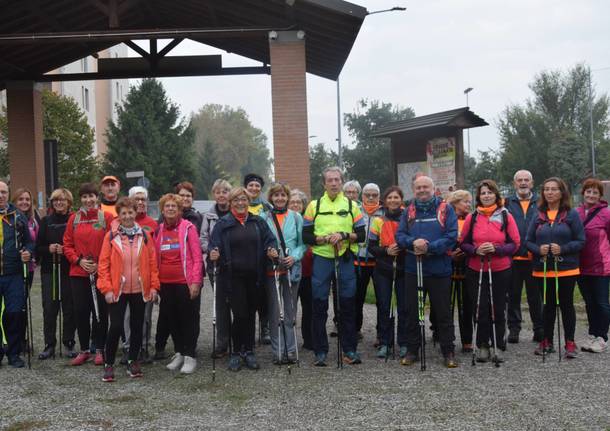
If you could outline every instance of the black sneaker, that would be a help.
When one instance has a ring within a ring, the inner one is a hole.
[[[55,350],[54,346],[48,345],[47,345],[43,351],[38,355],[38,359],[41,360],[45,360],[51,358],[55,358]]]
[[[8,359],[8,364],[14,368],[22,368],[26,365],[22,358],[18,355],[13,355],[15,356],[9,356]]]
[[[508,343],[515,344],[519,343],[519,331],[515,329],[510,329],[509,334],[507,339]]]
[[[237,372],[241,369],[242,359],[240,355],[235,353],[231,355],[229,360],[228,369],[231,371]]]
[[[66,349],[65,353],[65,357],[71,359],[75,358],[78,354],[78,352],[74,349],[75,345],[75,344],[74,340],[70,342],[64,344],[64,345]]]
[[[114,370],[112,365],[105,364],[104,369],[102,380],[104,382],[113,382],[114,380]]]
[[[542,342],[544,338],[544,331],[541,329],[539,330],[534,331],[534,335],[533,336],[532,341],[538,343]]]
[[[143,376],[140,365],[138,361],[130,361],[128,364],[127,369],[127,373],[129,377],[134,378],[138,378]]]
[[[258,370],[260,367],[256,359],[256,358],[255,354],[251,351],[247,352],[246,352],[244,360],[247,368],[253,370]]]

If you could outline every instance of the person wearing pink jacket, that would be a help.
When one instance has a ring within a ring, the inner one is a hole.
[[[502,363],[503,359],[498,350],[506,350],[504,341],[506,294],[511,282],[511,272],[512,256],[519,247],[520,239],[518,228],[514,219],[504,206],[500,192],[495,182],[489,179],[479,182],[476,191],[476,211],[466,218],[462,231],[462,242],[459,247],[469,256],[466,274],[466,284],[474,303],[473,309],[476,316],[478,303],[478,326],[476,344],[478,362],[486,362],[490,360],[490,341],[492,337],[491,307],[488,272],[491,265],[492,291],[495,316],[496,352],[495,361]],[[479,272],[482,266],[484,272],[479,299]]]
[[[610,280],[610,210],[607,202],[602,200],[603,192],[603,184],[597,179],[591,178],[584,182],[582,187],[583,203],[576,209],[584,226],[586,238],[585,244],[580,253],[580,275],[578,281],[578,285],[586,305],[587,318],[589,326],[586,338],[581,345],[581,350],[593,353],[601,353],[607,350],[608,332],[610,321],[609,286]]]
[[[197,364],[195,358],[196,340],[194,328],[197,311],[197,303],[203,278],[203,259],[199,241],[199,233],[192,223],[182,218],[182,201],[179,195],[172,194],[166,194],[159,200],[159,206],[163,219],[158,228],[155,239],[159,273],[161,304],[159,313],[168,317],[170,324],[170,333],[174,342],[176,352],[167,368],[173,371],[180,369],[181,374],[190,374],[194,372]]]

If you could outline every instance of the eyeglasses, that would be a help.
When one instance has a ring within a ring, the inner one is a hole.
[[[377,198],[379,197],[379,194],[373,193],[364,193],[363,196],[370,199]]]
[[[546,192],[556,192],[561,190],[558,188],[544,188],[543,191]]]
[[[234,203],[237,203],[248,202],[248,198],[244,197],[239,197],[234,199],[230,202]]]
[[[146,199],[144,198],[134,198],[134,201],[139,202],[146,202]]]
[[[53,199],[54,204],[55,202],[59,203],[61,202],[65,202],[68,200],[64,198],[55,198],[57,199]]]

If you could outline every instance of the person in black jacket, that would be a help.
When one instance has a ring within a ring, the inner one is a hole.
[[[509,331],[507,339],[508,343],[518,343],[522,320],[521,307],[521,299],[524,282],[525,283],[529,312],[534,332],[533,341],[540,343],[543,338],[542,291],[538,288],[532,275],[532,254],[527,250],[526,241],[523,240],[513,258],[512,275],[512,283],[508,291],[507,306],[507,323]],[[520,238],[525,239],[528,226],[537,216],[536,202],[538,198],[537,194],[533,191],[534,181],[531,173],[526,170],[519,170],[514,175],[514,182],[515,194],[507,198],[505,206],[516,222],[519,232]]]
[[[266,222],[259,217],[248,212],[250,198],[245,188],[238,187],[231,190],[229,197],[231,211],[217,222],[208,247],[210,262],[217,262],[218,267],[219,287],[224,286],[229,289],[228,297],[233,317],[231,333],[233,343],[229,366],[230,371],[240,371],[243,358],[248,369],[259,369],[254,353],[255,337],[255,315],[264,288],[266,259],[278,259],[277,243]]]
[[[52,212],[42,219],[36,243],[36,251],[41,267],[43,321],[45,348],[38,356],[41,361],[55,356],[57,317],[61,306],[63,320],[62,327],[63,332],[61,341],[66,349],[66,357],[75,358],[77,353],[74,349],[76,324],[75,326],[72,293],[69,284],[69,270],[70,266],[63,254],[63,238],[73,201],[73,197],[70,191],[66,189],[60,188],[53,191],[50,198],[52,206]],[[57,264],[54,271],[54,264]]]
[[[187,181],[179,182],[175,187],[175,193],[179,195],[182,199],[183,211],[182,218],[187,220],[193,224],[197,228],[197,232],[200,233],[203,219],[203,215],[194,208],[192,206],[194,198],[194,189],[193,184]]]

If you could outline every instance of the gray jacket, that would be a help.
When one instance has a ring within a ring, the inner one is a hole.
[[[215,203],[214,206],[207,212],[203,215],[203,217],[200,234],[200,243],[203,254],[208,254],[208,246],[215,224],[219,221],[219,217]]]

